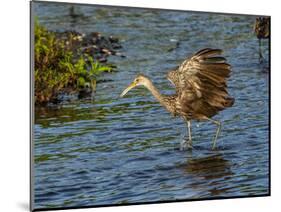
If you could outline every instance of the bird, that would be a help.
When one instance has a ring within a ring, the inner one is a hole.
[[[215,149],[218,136],[221,130],[221,122],[217,120],[212,119],[218,112],[230,107],[234,104],[235,99],[228,94],[227,87],[227,79],[230,77],[231,67],[227,62],[225,58],[221,56],[223,50],[219,49],[206,48],[197,52],[185,60],[178,66],[167,73],[167,79],[175,86],[175,93],[171,95],[164,95],[158,90],[150,79],[150,78],[143,74],[138,74],[131,84],[121,93],[120,97],[124,97],[131,89],[138,86],[145,86],[165,109],[171,113],[175,117],[182,117],[187,126],[187,130],[188,138],[185,138],[181,143],[181,149],[192,149],[191,120],[202,121],[210,121],[218,126],[212,142],[212,149]]]
[[[261,63],[263,59],[261,47],[261,39],[268,39],[270,36],[270,18],[268,17],[257,17],[255,21],[254,27],[254,31],[258,39],[259,43],[259,60]]]

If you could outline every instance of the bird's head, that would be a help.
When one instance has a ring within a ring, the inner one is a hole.
[[[136,77],[130,85],[121,93],[120,97],[122,97],[126,95],[132,88],[142,85],[146,87],[148,87],[151,83],[150,79],[144,75],[142,74],[137,75]]]

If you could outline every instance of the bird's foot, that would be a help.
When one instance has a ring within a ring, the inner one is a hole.
[[[183,139],[180,144],[180,149],[181,151],[186,150],[192,150],[193,149],[192,145],[192,141],[191,140]]]
[[[216,150],[216,145],[213,144],[212,146],[212,150]]]

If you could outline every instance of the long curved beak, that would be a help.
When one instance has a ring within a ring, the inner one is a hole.
[[[131,89],[137,86],[138,85],[134,82],[133,82],[121,93],[120,97],[122,97],[126,95]]]

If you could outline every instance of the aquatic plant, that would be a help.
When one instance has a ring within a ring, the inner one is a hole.
[[[39,105],[43,105],[49,102],[56,102],[60,93],[69,93],[75,91],[79,91],[79,89],[83,89],[85,85],[90,85],[91,89],[95,90],[96,80],[97,76],[103,72],[108,72],[113,69],[109,66],[100,64],[98,61],[94,61],[93,57],[80,51],[79,48],[71,48],[66,44],[75,42],[74,37],[67,41],[58,38],[54,32],[49,31],[36,20],[35,23],[35,40],[34,53],[35,71],[34,75],[35,81],[35,104]]]

